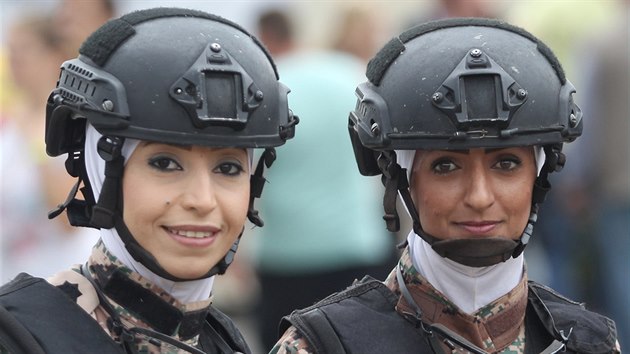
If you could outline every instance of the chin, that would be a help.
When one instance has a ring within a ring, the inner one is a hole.
[[[177,264],[167,265],[163,267],[168,273],[178,278],[186,280],[194,280],[198,279],[208,273],[212,267],[212,265],[205,266],[201,267],[202,266],[191,267],[191,263],[187,263],[185,264]]]

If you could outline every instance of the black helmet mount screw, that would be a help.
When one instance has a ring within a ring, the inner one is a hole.
[[[517,92],[517,95],[519,99],[523,99],[527,97],[528,93],[527,90],[523,89],[519,89]]]
[[[578,121],[578,120],[575,114],[571,112],[569,120],[571,127],[575,127],[577,125]]]
[[[258,101],[262,101],[264,97],[264,95],[262,91],[258,90],[255,93],[254,98]]]
[[[217,53],[221,51],[221,47],[220,44],[216,43],[212,43],[211,45],[210,43],[210,48],[213,52]]]
[[[107,99],[105,99],[102,103],[102,107],[105,111],[112,112],[114,108],[114,104],[111,100]]]
[[[480,57],[482,53],[480,49],[475,48],[470,51],[470,56],[476,58]]]
[[[432,96],[432,100],[436,103],[438,103],[442,101],[444,97],[444,95],[440,92],[435,92]]]

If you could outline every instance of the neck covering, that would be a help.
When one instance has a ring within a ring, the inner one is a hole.
[[[183,303],[188,303],[206,299],[210,296],[214,280],[214,276],[208,278],[188,281],[174,281],[166,279],[157,275],[138,262],[129,254],[116,229],[100,229],[100,236],[107,249],[125,265],[164,290]],[[95,200],[98,200],[104,180],[105,162],[97,153],[97,144],[102,135],[89,123],[86,130],[85,155],[85,163],[88,176]],[[126,138],[122,150],[126,163],[140,141]],[[251,149],[247,149],[250,166],[250,174],[253,155]]]
[[[524,266],[524,257],[523,253],[516,258],[511,258],[504,262],[484,267],[472,267],[463,265],[447,258],[442,257],[433,250],[430,245],[411,231],[407,237],[410,256],[414,266],[422,276],[430,282],[432,286],[443,294],[464,312],[472,314],[479,309],[506,294],[516,287],[522,279]]]

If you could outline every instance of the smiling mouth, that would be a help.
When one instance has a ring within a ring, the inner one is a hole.
[[[179,236],[189,238],[207,238],[212,236],[216,233],[214,232],[196,231],[184,230],[180,230],[172,229],[165,227],[166,230],[170,233]]]

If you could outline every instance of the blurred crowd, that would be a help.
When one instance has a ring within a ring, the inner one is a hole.
[[[64,171],[64,161],[45,156],[44,123],[47,96],[55,86],[60,63],[77,55],[81,41],[110,17],[132,10],[152,6],[175,6],[196,8],[221,15],[239,23],[262,40],[277,63],[281,81],[292,89],[288,103],[301,121],[293,146],[277,151],[281,157],[270,171],[260,207],[265,227],[247,230],[235,264],[220,281],[214,303],[239,321],[253,348],[265,353],[276,340],[276,323],[292,309],[305,307],[367,273],[381,279],[391,269],[398,255],[395,246],[411,226],[403,227],[400,235],[390,234],[375,216],[383,211],[372,208],[382,194],[380,181],[358,175],[346,130],[348,114],[355,104],[354,87],[364,80],[365,64],[392,35],[413,24],[444,17],[496,17],[525,28],[550,45],[577,89],[576,100],[584,112],[584,137],[567,149],[567,172],[552,177],[553,189],[542,207],[543,217],[525,254],[530,276],[616,320],[622,347],[630,346],[630,210],[629,81],[629,0],[565,2],[455,0],[336,2],[263,1],[249,2],[157,2],[98,0],[2,1],[2,45],[0,52],[0,278],[5,283],[21,271],[44,277],[86,258],[96,237],[93,230],[70,228],[65,218],[47,219],[47,212],[64,201],[74,182]]]

